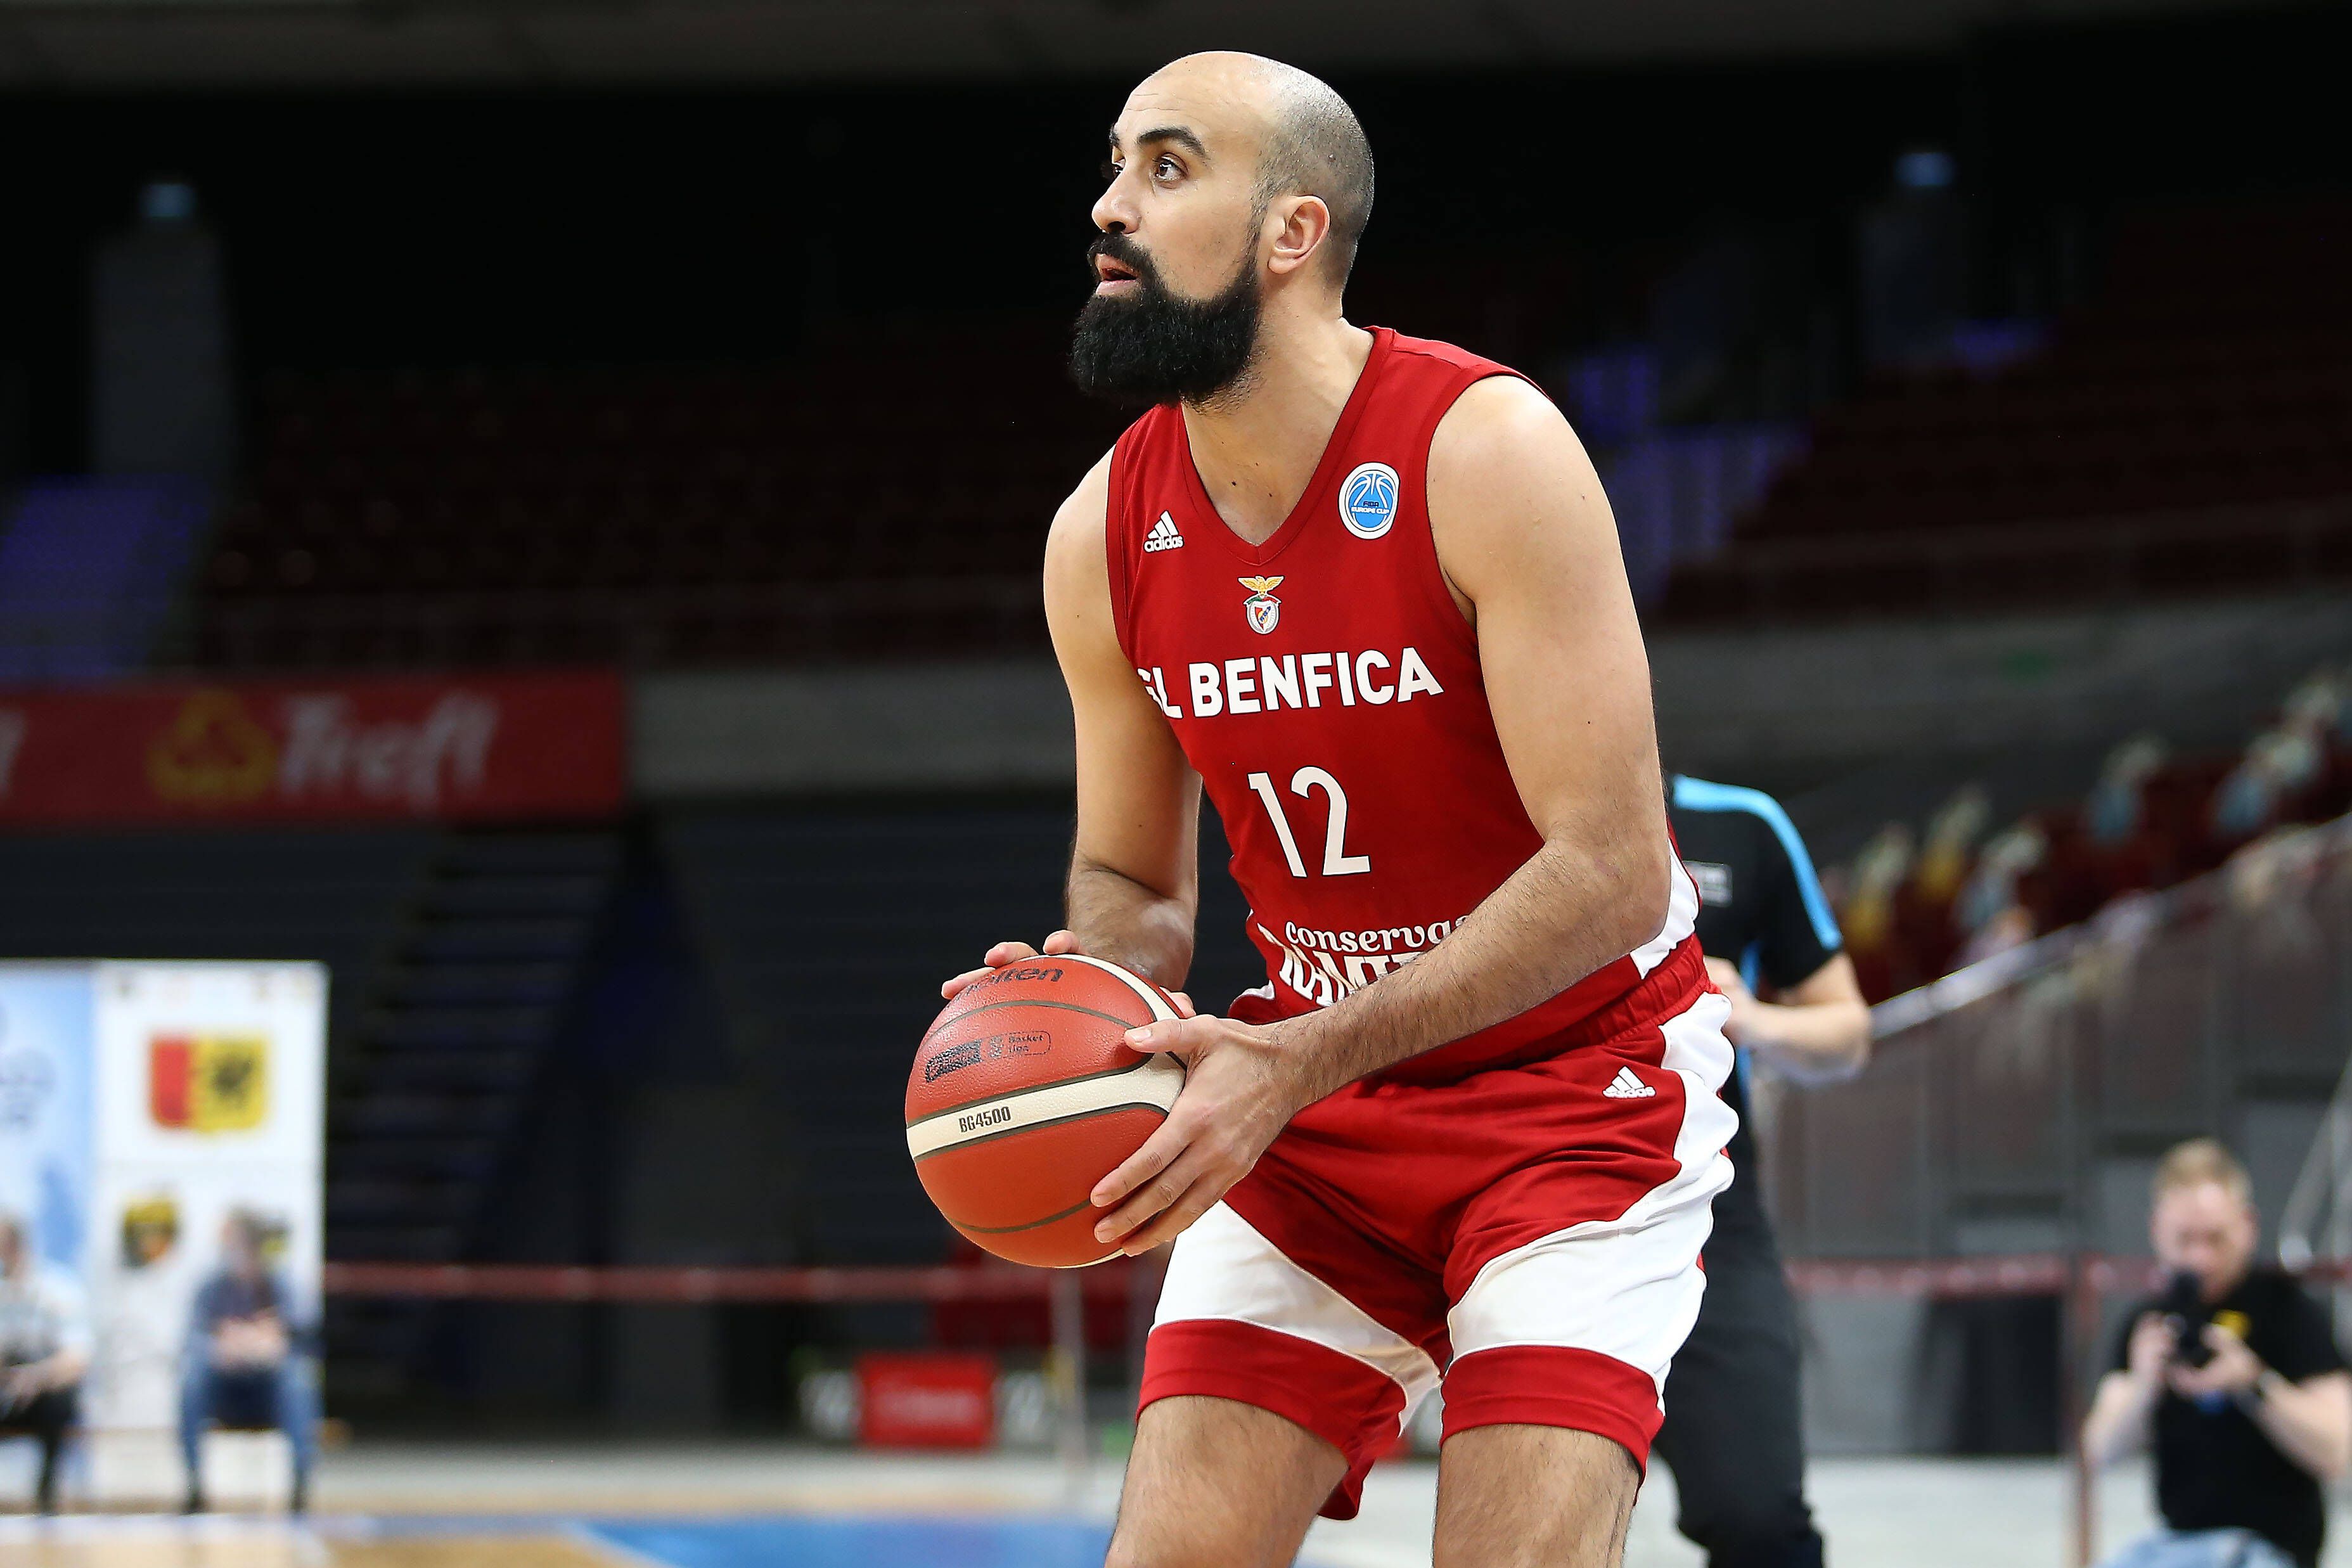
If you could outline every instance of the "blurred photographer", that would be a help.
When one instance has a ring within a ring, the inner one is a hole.
[[[2156,1175],[2150,1235],[2157,1258],[2173,1275],[2168,1289],[2137,1307],[2119,1337],[2112,1369],[2102,1381],[2082,1436],[2088,1461],[2101,1467],[2154,1442],[2158,1507],[2168,1527],[2109,1558],[2107,1568],[2315,1568],[2325,1539],[2326,1504],[2321,1483],[2343,1477],[2352,1458],[2352,1383],[2323,1309],[2284,1270],[2252,1264],[2260,1229],[2245,1170],[2218,1142],[2199,1138],[2169,1151]]]

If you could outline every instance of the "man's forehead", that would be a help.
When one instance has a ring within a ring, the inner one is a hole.
[[[2201,1222],[2234,1217],[2244,1212],[2244,1206],[2222,1184],[2212,1183],[2201,1183],[2191,1185],[2171,1188],[2160,1196],[2156,1206],[2158,1214],[2179,1220]]]
[[[1263,135],[1265,110],[1239,84],[1201,73],[1169,71],[1147,79],[1134,89],[1112,128],[1112,139],[1129,144],[1155,132],[1184,131],[1213,153],[1244,144],[1254,145]]]

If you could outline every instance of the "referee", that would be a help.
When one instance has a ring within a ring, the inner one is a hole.
[[[1760,792],[1674,774],[1669,781],[1671,822],[1680,852],[1701,893],[1696,926],[1711,977],[1733,1004],[1726,1035],[1738,1049],[1737,1067],[1721,1091],[1741,1118],[1729,1151],[1736,1179],[1714,1205],[1714,1229],[1704,1256],[1707,1282],[1699,1319],[1671,1367],[1656,1450],[1675,1474],[1683,1533],[1707,1552],[1710,1568],[1821,1568],[1824,1550],[1804,1496],[1796,1314],[1759,1189],[1747,1087],[1756,1057],[1801,1080],[1819,1081],[1855,1072],[1868,1058],[1871,1021],[1853,967],[1805,847],[1780,804]]]

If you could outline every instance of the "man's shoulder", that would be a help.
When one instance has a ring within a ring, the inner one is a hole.
[[[2327,1310],[2297,1275],[2276,1264],[2258,1264],[2250,1268],[2245,1279],[2231,1295],[2254,1310],[2267,1309],[2273,1313],[2290,1313],[2325,1320]]]
[[[1523,374],[1507,365],[1446,341],[1416,337],[1387,329],[1388,350],[1402,363],[1416,363],[1433,370],[1442,367],[1459,372],[1470,372],[1483,375],[1500,374],[1524,378]]]
[[[1777,799],[1763,791],[1676,774],[1670,783],[1670,805],[1677,823],[1704,827],[1711,836],[1732,837],[1752,846],[1760,856],[1787,858],[1799,838],[1794,826]]]

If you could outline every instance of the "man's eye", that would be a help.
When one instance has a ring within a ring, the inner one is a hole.
[[[1116,180],[1122,172],[1124,166],[1114,161],[1106,160],[1101,166],[1102,177],[1107,184]]]
[[[1170,180],[1179,177],[1182,172],[1181,166],[1172,156],[1163,155],[1155,161],[1154,167],[1155,177],[1165,180]]]

